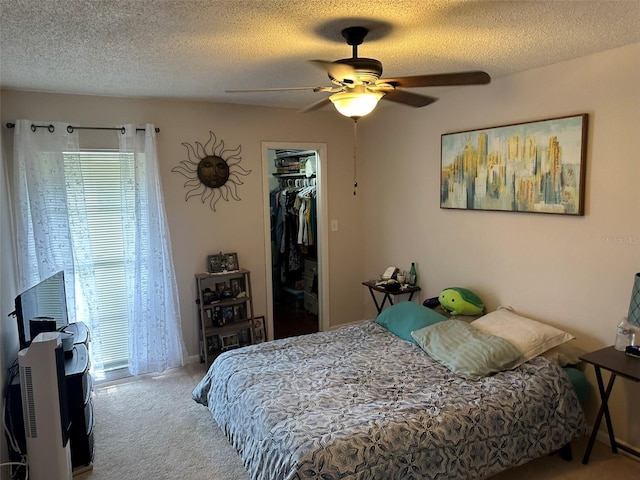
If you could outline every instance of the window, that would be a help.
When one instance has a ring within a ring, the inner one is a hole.
[[[121,185],[127,181],[127,177],[132,169],[133,155],[124,155],[116,151],[79,151],[82,184],[67,183],[68,193],[83,193],[94,266],[96,289],[96,303],[100,313],[100,328],[102,359],[105,371],[128,367],[128,313],[126,283],[124,265],[124,238],[122,226],[123,206],[127,203],[121,191]],[[70,157],[65,155],[65,167],[70,168]]]

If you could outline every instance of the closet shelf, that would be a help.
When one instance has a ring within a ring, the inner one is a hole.
[[[307,177],[305,173],[273,173],[272,175],[277,178],[302,178]],[[308,178],[315,178],[316,176],[317,175],[313,174]]]
[[[304,151],[296,150],[291,151],[285,151],[280,154],[276,154],[276,159],[297,158],[301,158],[308,157],[316,155],[316,151],[312,150],[302,150]]]

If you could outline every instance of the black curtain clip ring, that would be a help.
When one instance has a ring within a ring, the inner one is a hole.
[[[70,125],[68,125],[66,129],[68,133],[73,133],[74,131],[74,127]]]
[[[52,133],[56,130],[55,129],[54,125],[50,124],[47,128],[50,133]]]

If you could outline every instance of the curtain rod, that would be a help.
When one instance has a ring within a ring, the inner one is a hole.
[[[74,130],[119,130],[123,135],[125,132],[125,127],[85,127],[68,125],[67,128],[68,133],[73,133]],[[49,132],[53,132],[56,128],[52,125],[39,125],[31,124],[31,129],[34,133],[37,128],[47,128]],[[15,127],[15,123],[6,123],[6,127],[10,129]],[[136,131],[144,131],[144,128],[136,128]],[[156,127],[154,132],[159,133],[160,129]]]

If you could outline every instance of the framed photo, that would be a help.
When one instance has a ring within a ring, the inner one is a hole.
[[[250,340],[251,338],[250,331],[247,327],[242,329],[238,331],[239,342],[240,346],[245,346],[250,345]]]
[[[229,281],[216,282],[216,294],[219,299],[229,299],[233,297],[233,292],[232,294],[231,286]]]
[[[215,336],[208,336],[206,340],[207,342],[207,351],[208,355],[212,355],[219,351],[220,347],[217,336],[213,335]]]
[[[221,282],[217,282],[216,285],[216,291],[220,297],[222,294],[230,288],[229,285],[225,284],[227,283],[223,281]]]
[[[233,309],[233,321],[241,321],[246,319],[245,310],[245,309],[244,305],[240,304],[241,305],[236,305],[232,307]]]
[[[226,335],[220,335],[221,349],[224,351],[232,348],[236,348],[240,346],[239,339],[237,333],[233,333]]]
[[[220,253],[216,255],[209,255],[207,258],[207,273],[219,273],[235,271],[239,270],[239,265],[237,253]]]
[[[213,325],[219,327],[223,327],[226,323],[226,318],[224,317],[222,307],[218,306],[215,306],[213,310]]]
[[[205,315],[205,328],[213,327],[214,326],[213,315],[212,309],[208,308],[204,309]]]
[[[224,306],[226,307],[222,307],[222,316],[224,320],[224,324],[228,324],[234,321],[234,310],[233,306]]]
[[[230,254],[226,254],[227,260],[227,268],[225,268],[229,271],[234,271],[239,270],[239,265],[237,253],[228,253]]]
[[[440,206],[445,209],[483,210],[584,216],[585,179],[586,175],[586,150],[588,114],[569,116],[446,134],[441,135],[441,173]]]
[[[244,281],[245,280],[241,277],[236,277],[238,278],[234,278],[230,279],[230,288],[232,295],[235,299],[239,294],[245,290]]]
[[[253,344],[262,343],[266,341],[266,331],[265,320],[264,316],[262,316],[253,318],[252,341]]]
[[[223,258],[222,255],[209,255],[207,258],[207,269],[208,273],[222,273],[226,266],[226,262],[223,262]]]

